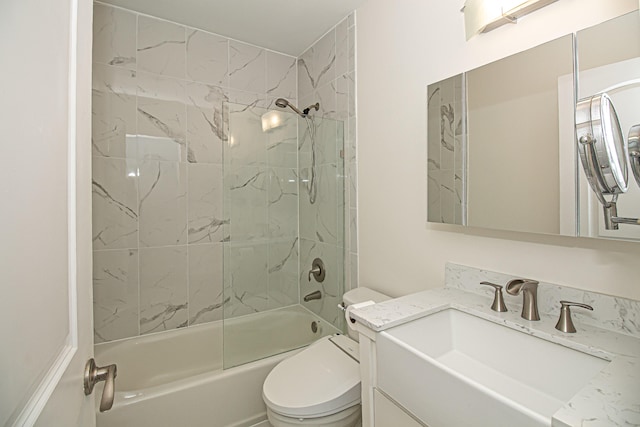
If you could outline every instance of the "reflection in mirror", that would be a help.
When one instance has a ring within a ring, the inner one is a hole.
[[[629,158],[631,165],[632,172],[637,183],[640,187],[640,124],[633,126],[629,132],[628,139],[628,148]]]
[[[570,35],[428,86],[428,221],[505,230],[554,234],[561,233],[562,214],[559,201],[562,196],[559,139],[559,115],[565,114],[573,120],[573,43]],[[566,234],[575,235],[575,206],[566,221]],[[571,143],[566,156],[570,167],[561,173],[572,175],[574,156]],[[559,86],[560,81],[567,82],[568,86]],[[575,192],[568,197],[575,202]],[[569,138],[573,130],[569,127]]]
[[[615,128],[615,117],[619,123],[621,134],[617,137],[619,146],[615,142],[607,152],[606,144],[596,145],[607,141],[603,138],[585,147],[599,155],[603,163],[597,162],[591,167],[583,160],[578,177],[579,181],[579,234],[583,236],[628,239],[640,239],[640,227],[632,225],[640,215],[640,181],[629,175],[627,185],[619,185],[616,191],[606,191],[606,186],[597,185],[616,175],[616,170],[607,166],[607,159],[620,163],[620,171],[628,168],[633,174],[636,163],[634,127],[640,123],[640,13],[633,12],[576,33],[577,35],[578,89],[577,139],[581,138],[580,106],[589,100],[606,97],[616,114],[611,119],[602,121],[605,132],[607,121]],[[591,134],[595,140],[600,127],[596,125]],[[598,179],[590,185],[589,175],[595,175]],[[585,145],[579,143],[579,149],[583,155]],[[606,207],[613,201],[614,205]]]
[[[465,168],[466,137],[464,81],[464,76],[460,74],[428,86],[428,153],[427,157],[428,183],[428,221],[433,222],[466,225]]]

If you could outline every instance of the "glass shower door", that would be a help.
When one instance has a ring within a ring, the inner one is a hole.
[[[300,303],[310,288],[300,262],[302,248],[311,254],[307,239],[301,237],[302,228],[300,196],[305,190],[302,175],[311,173],[311,168],[301,169],[299,163],[299,129],[307,120],[285,110],[272,110],[226,102],[223,109],[228,123],[228,136],[224,149],[224,214],[227,239],[224,243],[224,317],[223,322],[224,368],[232,367],[304,346],[325,334],[335,332],[330,323],[321,317],[320,310],[311,311]],[[334,283],[326,294],[340,294],[343,287],[343,267],[337,268],[337,248],[333,262],[336,266],[332,279]],[[331,187],[343,187],[342,174],[333,176]],[[337,212],[334,208],[334,229],[338,228]],[[331,144],[335,148],[338,133],[334,132]],[[333,232],[336,236],[345,234],[342,230]],[[315,185],[320,185],[322,181],[318,178]],[[325,195],[318,186],[319,195]]]

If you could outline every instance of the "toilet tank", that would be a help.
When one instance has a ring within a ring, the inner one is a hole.
[[[358,287],[348,291],[343,295],[343,301],[345,306],[348,306],[352,304],[360,303],[371,300],[376,303],[382,302],[390,299],[390,297],[366,287]]]
[[[345,307],[354,304],[360,303],[371,300],[376,303],[379,303],[390,299],[390,297],[366,287],[360,287],[347,291],[343,296],[343,302]],[[350,328],[348,328],[348,336],[354,340],[358,341],[358,333]]]

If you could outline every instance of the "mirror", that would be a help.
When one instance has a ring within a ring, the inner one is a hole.
[[[428,204],[427,218],[429,222],[465,225],[491,229],[561,235],[640,240],[640,227],[634,225],[640,215],[640,175],[640,143],[640,13],[634,12],[584,30],[569,35],[428,86],[428,130],[427,134]],[[599,140],[606,148],[578,143],[581,119],[584,127],[601,129]],[[588,119],[580,118],[580,112],[589,112]],[[603,133],[611,136],[606,143],[602,137]]]
[[[553,234],[560,234],[560,202],[559,103],[564,99],[568,100],[570,113],[572,109],[573,38],[569,35],[434,84],[428,87],[428,221],[495,229]],[[558,86],[558,80],[568,81],[568,88]],[[575,234],[575,227],[568,234]]]
[[[576,136],[579,142],[578,149],[582,160],[579,165],[578,183],[579,193],[579,235],[591,237],[640,240],[640,227],[636,225],[640,216],[640,182],[634,177],[637,161],[636,125],[640,125],[640,13],[633,12],[584,30],[577,33],[577,84]],[[581,114],[585,111],[587,102],[591,104],[592,114],[600,114],[600,120],[596,117],[590,130],[585,131],[582,127],[585,121]],[[584,158],[593,158],[595,163],[590,167]],[[580,143],[592,135],[595,142]]]

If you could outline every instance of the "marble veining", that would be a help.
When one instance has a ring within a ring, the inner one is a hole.
[[[222,243],[188,245],[188,254],[189,312],[188,326],[222,319],[223,305],[229,301],[229,297],[224,298],[223,291],[223,250]]]
[[[305,95],[316,89],[326,83],[335,79],[336,46],[335,41],[335,30],[328,33],[305,52],[301,56],[298,60],[299,95]]]
[[[138,73],[138,98],[137,102],[138,122],[137,128],[138,140],[138,157],[150,160],[167,160],[184,162],[186,158],[186,143],[185,139],[186,129],[185,90],[184,83],[178,80],[147,73]]]
[[[137,84],[135,71],[99,64],[94,64],[92,77],[92,147],[93,155],[104,157],[136,158],[136,92]]]
[[[230,241],[241,242],[251,240],[260,240],[268,236],[268,205],[267,200],[268,178],[267,171],[262,167],[245,166],[231,171],[226,171],[225,184],[224,217],[229,218],[228,231],[224,234],[229,236]]]
[[[268,202],[268,211],[269,237],[297,236],[298,232],[298,177],[296,169],[280,168],[273,168],[269,171]]]
[[[538,308],[540,312],[557,318],[560,312],[559,300],[568,300],[593,305],[594,311],[576,309],[572,310],[572,316],[577,329],[581,323],[640,338],[640,301],[630,300],[558,285],[540,281],[538,291]],[[445,269],[445,282],[447,287],[459,289],[485,296],[493,295],[491,288],[478,285],[482,281],[489,281],[504,286],[509,280],[522,277],[450,263],[447,263]],[[505,301],[508,307],[515,311],[521,307],[521,297],[512,297],[505,293]],[[535,276],[529,278],[535,280]]]
[[[156,248],[140,248],[140,330],[141,334],[156,332],[176,328],[188,320],[188,298],[187,279],[188,273],[187,246],[168,246]]]
[[[186,41],[186,74],[187,78],[196,81],[224,87],[228,86],[228,39],[217,35],[194,29],[188,29]]]
[[[610,361],[608,365],[553,415],[552,426],[619,426],[638,425],[640,415],[640,339],[623,328],[612,328],[605,322],[593,325],[582,319],[573,318],[579,332],[569,335],[556,330],[557,312],[550,313],[544,296],[540,301],[543,307],[540,321],[534,322],[525,321],[520,316],[520,308],[510,300],[506,301],[509,311],[505,313],[496,313],[489,308],[494,294],[490,288],[478,286],[477,279],[499,282],[508,275],[448,263],[445,287],[421,292],[352,311],[352,316],[363,326],[376,332],[391,328],[448,308],[456,309],[521,332]],[[599,302],[606,304],[606,298],[620,300],[615,307],[625,307],[626,312],[618,311],[618,315],[637,319],[639,307],[638,302],[600,295],[592,301],[597,311]],[[563,295],[574,295],[578,292],[593,295],[593,293],[553,285],[549,287],[541,284],[538,294],[558,292],[553,298]],[[603,309],[601,316],[613,318],[613,312]],[[573,310],[574,317],[578,310]]]
[[[139,201],[140,223],[140,245],[149,247],[171,245],[181,245],[187,243],[187,191],[186,168],[184,164],[173,162],[144,161],[140,166],[140,197]]]
[[[95,316],[94,341],[98,343],[123,338],[134,335],[138,335],[139,328],[138,321],[138,251],[130,249],[122,250],[96,251],[93,256],[94,318]]]
[[[228,114],[224,114],[224,103],[228,101],[228,92],[219,87],[197,83],[191,83],[186,86],[187,103],[186,107],[187,119],[187,161],[191,163],[222,163],[223,145],[227,140],[228,128]]]
[[[135,247],[138,237],[138,228],[139,212],[136,201],[137,197],[137,183],[135,178],[137,169],[136,160],[117,159],[94,157],[93,162],[92,192],[93,236],[93,249],[118,249]]]
[[[222,165],[188,164],[188,218],[189,224],[188,235],[189,243],[221,242],[225,239],[223,227],[230,220],[223,218],[223,206]]]
[[[267,82],[266,91],[267,95],[275,97],[296,98],[296,83],[297,63],[296,58],[276,53],[268,50],[266,58],[267,64]]]
[[[263,242],[231,242],[224,246],[225,259],[224,278],[225,294],[231,298],[228,304],[224,304],[224,314],[225,318],[235,317],[258,312],[268,309],[268,274],[264,274],[268,269],[268,244]]]
[[[171,76],[181,78],[185,78],[186,52],[186,31],[185,27],[166,21],[156,19],[146,16],[138,16],[137,50],[138,66],[138,70],[146,71],[157,74]]]
[[[268,268],[268,291],[269,305],[270,309],[278,308],[293,304],[297,304],[299,299],[298,282],[299,238],[296,237],[291,240],[281,239],[269,242]]]
[[[94,10],[93,33],[93,61],[96,62],[124,68],[135,69],[136,65],[136,47],[135,43],[136,35],[136,16],[123,10],[100,4],[94,4]]]
[[[232,88],[251,92],[266,93],[266,78],[265,74],[266,60],[265,49],[232,40],[229,43],[229,84]]]
[[[427,137],[427,194],[428,208],[427,215],[428,221],[455,224],[465,224],[465,167],[464,163],[466,147],[466,130],[464,112],[463,75],[458,75],[448,79],[429,85],[427,92],[428,113],[427,120],[428,124]]]

